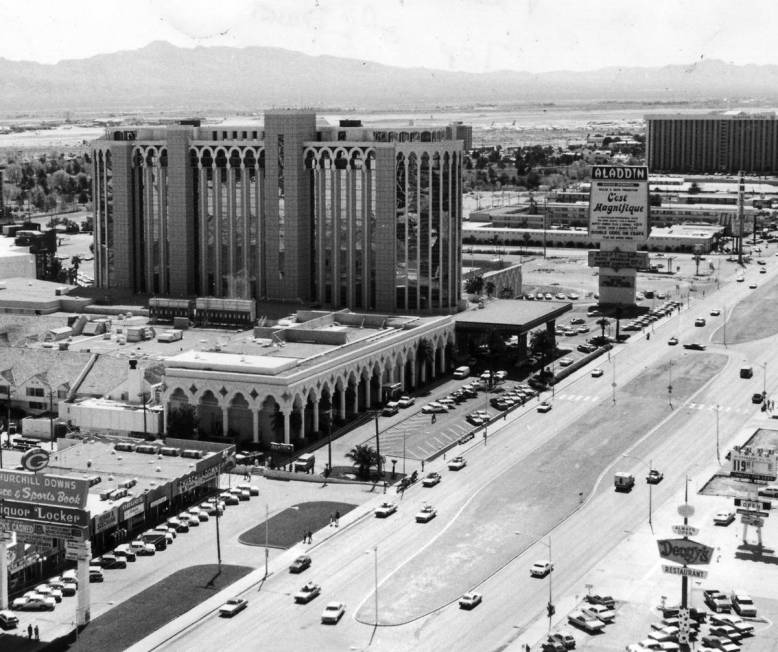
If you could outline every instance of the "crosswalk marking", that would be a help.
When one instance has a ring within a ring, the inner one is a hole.
[[[556,400],[564,400],[574,402],[594,402],[607,399],[606,397],[591,395],[584,395],[561,393],[556,395]],[[695,410],[705,410],[714,411],[718,408],[716,404],[702,404],[693,401],[680,406]],[[751,411],[747,408],[718,405],[719,412],[728,413],[732,412],[740,414],[747,414]]]

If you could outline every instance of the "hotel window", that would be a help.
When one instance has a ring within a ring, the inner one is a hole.
[[[26,396],[41,397],[45,396],[44,390],[43,388],[29,387],[26,390]]]

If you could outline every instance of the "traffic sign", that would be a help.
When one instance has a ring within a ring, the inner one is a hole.
[[[694,515],[695,511],[693,506],[689,504],[683,504],[678,506],[678,514],[684,518],[688,518]]]
[[[674,533],[681,536],[694,536],[699,533],[699,529],[695,527],[687,525],[675,525],[671,527],[673,532]]]
[[[767,510],[771,510],[771,502],[769,501],[754,500],[735,498],[734,503],[736,507],[741,507],[746,510],[755,510],[753,511]]]
[[[738,514],[747,515],[758,517],[769,517],[769,512],[754,511],[747,509],[738,508],[736,511]]]
[[[708,572],[705,570],[683,566],[672,566],[663,564],[662,569],[664,573],[673,575],[690,577],[704,579],[707,577]]]

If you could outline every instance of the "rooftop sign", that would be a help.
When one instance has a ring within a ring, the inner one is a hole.
[[[82,509],[86,506],[89,486],[89,482],[84,479],[38,473],[37,474],[24,471],[0,470],[0,499],[7,499],[39,504],[45,504]]]

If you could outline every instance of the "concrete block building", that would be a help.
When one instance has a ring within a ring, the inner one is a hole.
[[[458,123],[437,127],[365,127],[359,120],[343,120],[336,126],[321,126],[312,111],[287,110],[265,112],[263,123],[250,125],[201,125],[197,119],[163,127],[114,127],[92,145],[95,219],[95,282],[99,286],[174,297],[208,296],[226,298],[280,301],[381,312],[448,314],[459,309],[461,277],[462,158],[472,139],[471,128]]]

